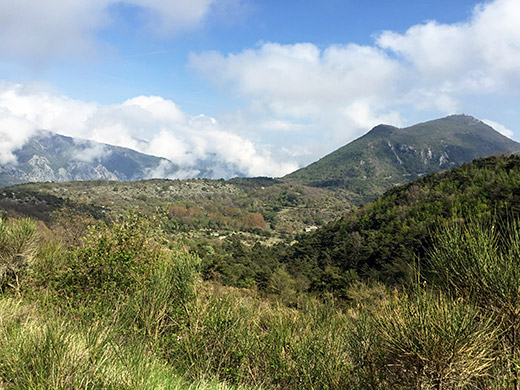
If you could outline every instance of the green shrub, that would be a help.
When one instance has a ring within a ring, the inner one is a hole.
[[[58,287],[71,298],[83,300],[104,305],[115,302],[143,288],[149,279],[156,264],[163,254],[161,250],[162,238],[159,222],[150,219],[136,212],[132,212],[116,221],[110,226],[102,224],[91,227],[89,234],[82,241],[82,245],[72,250],[69,263],[58,277]]]

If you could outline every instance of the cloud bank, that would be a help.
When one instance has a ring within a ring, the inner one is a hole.
[[[385,123],[400,126],[408,122],[401,113],[427,111],[442,115],[460,112],[468,98],[479,96],[490,98],[501,96],[520,97],[520,3],[516,0],[497,0],[476,6],[469,20],[463,23],[443,24],[432,21],[410,27],[404,34],[384,30],[376,36],[373,45],[363,46],[354,44],[334,45],[321,49],[311,43],[285,44],[265,43],[256,48],[230,54],[217,52],[191,53],[190,65],[217,86],[233,89],[235,94],[249,102],[249,113],[268,118],[271,122],[282,121],[311,124],[305,137],[312,137],[312,133],[320,131],[331,135],[331,143],[338,145],[352,140],[378,123]],[[511,130],[503,132],[511,136]]]
[[[114,105],[101,105],[76,100],[16,84],[2,83],[0,89],[0,163],[15,162],[12,152],[21,147],[28,138],[38,130],[48,130],[61,134],[134,149],[141,152],[166,158],[179,165],[187,176],[196,174],[198,163],[211,161],[215,165],[232,166],[247,176],[281,176],[296,169],[297,165],[293,160],[276,161],[265,147],[224,129],[216,119],[202,115],[191,116],[183,112],[174,102],[155,96],[139,96]],[[89,159],[99,156],[103,149],[94,147],[82,158]]]

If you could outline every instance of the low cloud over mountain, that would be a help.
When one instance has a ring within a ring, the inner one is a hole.
[[[133,149],[140,152],[168,159],[185,171],[197,177],[200,161],[211,160],[217,165],[237,167],[234,173],[250,176],[281,176],[297,168],[297,163],[289,161],[278,162],[271,155],[267,147],[260,147],[249,140],[234,133],[227,131],[213,118],[202,115],[191,116],[182,111],[174,102],[155,96],[139,96],[114,105],[102,105],[84,102],[57,95],[45,90],[30,88],[17,84],[8,84],[4,83],[0,91],[0,147],[2,163],[15,162],[13,152],[18,149],[37,131],[41,129],[47,130],[60,134]],[[81,158],[86,159],[103,154],[103,149],[86,149]]]

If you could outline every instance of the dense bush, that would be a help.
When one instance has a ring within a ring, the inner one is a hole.
[[[154,269],[164,255],[161,248],[160,224],[150,220],[137,213],[130,213],[108,226],[102,223],[92,226],[89,233],[83,239],[79,247],[71,248],[67,257],[68,262],[56,276],[57,287],[72,299],[94,301],[104,304],[113,303],[124,296],[128,296],[139,290],[143,289],[149,281]]]

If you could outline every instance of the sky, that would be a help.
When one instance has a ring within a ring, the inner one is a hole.
[[[402,127],[452,114],[466,113],[484,121],[506,136],[520,141],[519,112],[520,85],[520,1],[420,0],[283,0],[0,0],[0,164],[16,164],[15,152],[39,129],[134,149],[170,159],[193,175],[199,162],[207,159],[233,165],[247,176],[281,176],[318,159],[362,135],[380,123]]]

